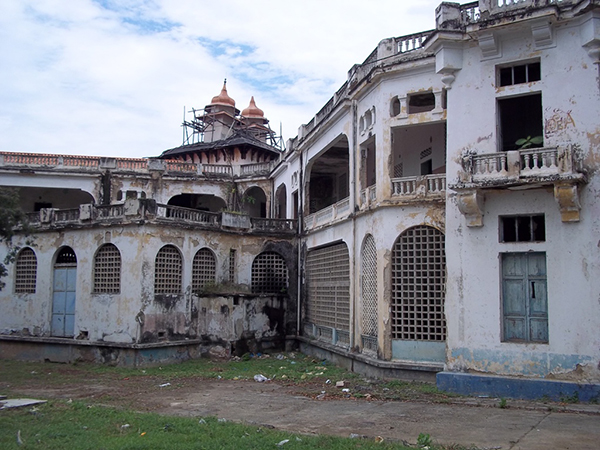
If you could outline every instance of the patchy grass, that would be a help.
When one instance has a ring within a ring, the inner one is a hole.
[[[305,436],[253,426],[220,421],[216,418],[192,418],[170,417],[147,413],[140,413],[78,402],[69,403],[54,401],[36,408],[0,411],[0,448],[6,449],[29,448],[58,449],[83,449],[87,448],[118,449],[230,449],[234,450],[243,449],[282,448],[286,450],[303,449],[390,449],[404,450],[408,447],[395,443],[377,443],[373,440],[320,436]]]

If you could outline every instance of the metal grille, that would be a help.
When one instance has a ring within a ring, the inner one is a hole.
[[[273,293],[286,292],[288,287],[288,269],[282,256],[275,252],[266,252],[258,255],[254,260],[252,267],[252,292],[257,293]]]
[[[115,245],[109,243],[102,245],[96,254],[94,262],[94,287],[93,292],[98,293],[111,293],[115,294],[120,292],[121,267],[121,256],[119,251]]]
[[[306,317],[309,322],[319,325],[349,331],[350,307],[350,274],[349,253],[346,244],[342,243],[310,251],[307,255],[306,265],[307,287],[308,295]]]
[[[197,252],[194,258],[192,266],[192,291],[197,292],[203,288],[206,284],[215,282],[216,276],[216,260],[213,252],[207,248],[203,248]]]
[[[155,294],[177,294],[181,293],[182,279],[182,258],[177,248],[172,245],[166,245],[160,249],[155,260]]]
[[[77,260],[76,255],[72,248],[68,247],[63,247],[59,253],[56,260],[56,265],[65,265],[74,266],[77,264]]]
[[[15,293],[36,293],[36,288],[37,258],[32,248],[24,248],[18,255],[15,264]]]
[[[363,242],[361,267],[362,271],[362,335],[377,336],[378,329],[377,324],[378,315],[377,312],[377,255],[375,241],[372,235],[368,234],[365,238]]]
[[[444,314],[445,282],[445,266],[444,235],[436,229],[428,226],[418,226],[407,230],[397,239],[392,252],[392,339],[431,341],[444,341],[446,337],[446,326]]]
[[[236,256],[236,250],[234,249],[230,249],[229,260],[229,279],[230,283],[235,283],[235,276]]]

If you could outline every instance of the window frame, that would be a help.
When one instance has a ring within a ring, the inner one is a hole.
[[[122,257],[119,249],[112,243],[105,243],[99,247],[94,256],[93,271],[93,281],[92,294],[110,294],[115,295],[121,293],[122,265]],[[99,258],[100,256],[105,257],[101,253],[112,248],[114,248],[118,257],[118,262],[115,260],[107,262],[117,265],[113,267],[108,266],[104,268],[108,270],[101,270]],[[118,275],[116,282],[110,279],[116,274]],[[116,287],[111,288],[111,285]]]
[[[546,241],[545,213],[534,213],[532,214],[500,215],[498,217],[499,222],[498,231],[498,238],[500,243],[539,243]],[[519,219],[523,219],[525,218],[529,218],[529,239],[519,239],[519,231],[521,228],[518,223]],[[506,240],[505,231],[506,233],[505,221],[509,219],[515,219],[515,240]],[[542,235],[542,239],[535,239],[536,236],[535,227],[540,225],[540,223],[534,223],[536,218],[541,218],[541,224],[543,228]]]
[[[14,283],[14,294],[35,294],[37,286],[37,256],[31,247],[24,247],[19,252],[15,260]]]

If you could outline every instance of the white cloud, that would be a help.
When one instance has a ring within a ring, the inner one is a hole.
[[[241,110],[246,107],[252,94],[277,132],[282,121],[285,139],[295,136],[299,124],[308,122],[342,84],[351,66],[364,60],[381,39],[433,28],[436,1],[376,0],[369,2],[350,0],[287,2],[272,0],[213,2],[193,0],[77,0],[3,0],[0,10],[0,150],[11,151],[127,156],[133,157],[159,155],[163,150],[181,145],[183,108],[202,108],[219,92],[224,78],[228,78],[228,92]]]

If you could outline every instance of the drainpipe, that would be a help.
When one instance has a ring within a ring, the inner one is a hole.
[[[302,240],[303,218],[303,174],[303,153],[301,150],[300,154],[298,194],[298,236],[297,283],[297,329],[296,333],[297,337],[300,336],[301,319],[302,279],[302,269],[301,271],[302,263]]]
[[[351,350],[355,345],[355,338],[358,328],[357,314],[356,316],[357,309],[356,304],[359,297],[357,294],[358,288],[357,279],[360,280],[361,276],[356,277],[356,270],[357,250],[359,247],[357,243],[358,238],[356,234],[356,191],[357,169],[356,157],[357,147],[357,101],[352,99],[352,152],[349,156],[353,164],[353,176],[350,184],[351,188],[350,193],[352,193],[352,230],[354,253],[354,257],[350,259],[352,262],[351,273],[354,280],[352,300],[351,305],[352,304],[353,331],[350,338],[350,344]]]

